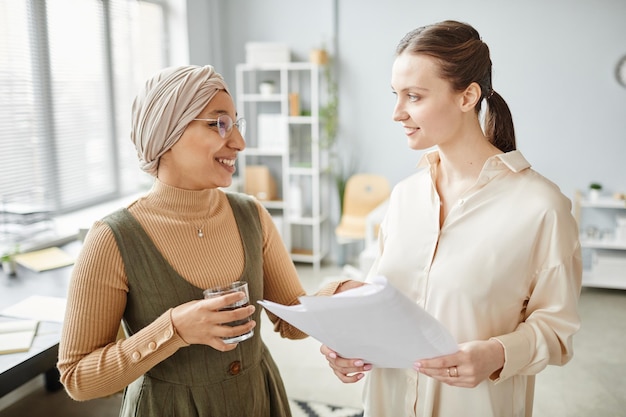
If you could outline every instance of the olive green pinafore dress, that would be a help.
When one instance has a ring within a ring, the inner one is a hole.
[[[260,307],[252,315],[257,324],[254,337],[242,342],[232,351],[222,353],[206,345],[192,345],[180,349],[170,357],[155,366],[144,375],[125,389],[120,417],[146,416],[215,417],[278,417],[291,416],[288,401],[278,369],[260,336]],[[168,309],[192,300],[203,298],[203,289],[191,285],[172,268],[134,217],[124,208],[102,219],[111,227],[123,259],[128,279],[129,292],[123,320],[127,332],[132,334],[151,323]],[[245,196],[228,193],[228,198],[234,213],[244,248],[245,264],[241,280],[248,282],[251,304],[263,298],[262,232],[256,204]]]

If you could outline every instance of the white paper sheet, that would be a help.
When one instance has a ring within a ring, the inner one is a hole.
[[[33,295],[0,311],[1,316],[13,317],[43,321],[63,323],[66,306],[66,298],[47,296]]]
[[[432,316],[389,284],[385,277],[375,277],[371,284],[367,285],[329,297],[313,296],[300,297],[300,305],[286,306],[265,300],[258,302],[266,309],[332,349],[344,358],[360,358],[376,367],[387,368],[410,368],[416,360],[435,357],[456,352],[459,346],[446,328]]]

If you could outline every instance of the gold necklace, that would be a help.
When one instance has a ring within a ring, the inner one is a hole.
[[[197,234],[199,238],[203,238],[204,236],[204,234],[202,228],[204,226],[195,227],[197,228]]]

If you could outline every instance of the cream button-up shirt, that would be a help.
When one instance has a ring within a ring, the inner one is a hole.
[[[549,364],[562,365],[572,358],[572,338],[580,326],[577,305],[581,286],[582,266],[577,224],[571,213],[571,203],[554,184],[533,170],[518,150],[498,155],[487,160],[476,183],[457,201],[440,228],[440,201],[434,185],[435,170],[440,156],[436,151],[425,154],[420,164],[423,169],[395,186],[379,234],[380,254],[368,276],[381,275],[444,324],[459,343],[496,338],[505,348],[505,364],[499,375],[471,389],[449,386],[409,369],[374,369],[367,374],[364,390],[365,417],[460,417],[531,417],[534,391],[534,376]]]

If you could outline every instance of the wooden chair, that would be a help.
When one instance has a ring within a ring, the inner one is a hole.
[[[337,241],[342,246],[353,242],[360,243],[365,241],[367,234],[367,216],[382,203],[387,200],[391,192],[391,188],[388,181],[384,176],[373,174],[360,173],[352,176],[347,180],[343,200],[343,211],[338,225],[335,230]]]

